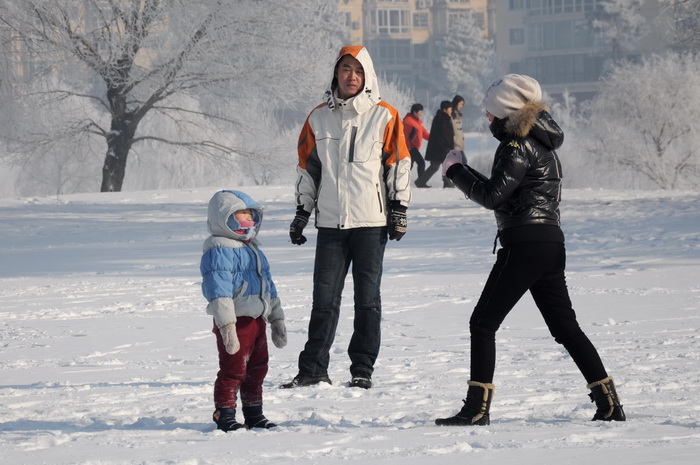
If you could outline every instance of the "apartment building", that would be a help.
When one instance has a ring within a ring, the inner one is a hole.
[[[370,50],[378,72],[390,78],[395,77],[414,90],[417,99],[427,101],[427,97],[436,95],[442,91],[436,81],[440,71],[439,41],[448,33],[460,15],[468,14],[477,19],[488,36],[494,41],[496,67],[495,74],[520,73],[531,75],[540,81],[546,92],[555,97],[567,91],[582,99],[590,98],[596,91],[601,76],[619,59],[638,60],[641,56],[665,51],[668,47],[665,37],[665,27],[669,24],[664,21],[665,0],[645,0],[639,13],[646,19],[647,32],[633,45],[610,44],[597,37],[590,27],[591,18],[601,7],[602,0],[339,0],[339,9],[345,16],[352,44],[362,44]]]
[[[427,102],[431,96],[444,92],[435,79],[441,71],[438,44],[463,15],[470,15],[483,27],[484,35],[488,33],[487,0],[339,0],[339,10],[344,16],[349,32],[350,40],[353,45],[364,45],[371,53],[378,73],[390,79],[395,79],[413,89],[416,99]]]
[[[634,61],[645,55],[662,52],[668,48],[664,35],[665,25],[663,0],[646,0],[639,13],[646,19],[647,32],[635,44],[620,44],[603,41],[590,29],[590,22],[595,12],[600,10],[601,0],[489,0],[489,32],[495,43],[499,74],[512,73],[528,74],[536,78],[550,95],[557,96],[567,90],[580,99],[590,98],[596,91],[600,78],[617,61],[624,59]]]

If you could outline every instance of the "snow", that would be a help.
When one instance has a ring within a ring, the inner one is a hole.
[[[387,247],[383,285],[383,344],[370,391],[349,388],[347,348],[352,324],[352,287],[349,276],[329,371],[334,384],[291,390],[278,389],[295,375],[297,356],[305,341],[310,308],[315,232],[310,231],[308,244],[291,246],[286,232],[294,211],[293,186],[242,188],[267,207],[260,237],[287,314],[289,345],[281,351],[270,344],[270,370],[265,385],[265,413],[281,426],[273,430],[223,433],[213,428],[212,388],[217,368],[215,344],[200,287],[198,264],[206,229],[206,203],[218,188],[0,199],[0,462],[4,464],[326,464],[456,464],[475,459],[481,464],[578,464],[600,462],[621,464],[696,463],[700,446],[700,194],[696,192],[565,190],[562,213],[568,253],[568,284],[582,326],[597,347],[618,388],[629,420],[624,423],[589,422],[594,410],[583,379],[566,353],[552,340],[529,295],[520,302],[497,335],[498,359],[490,427],[435,427],[434,418],[456,414],[467,391],[469,350],[468,319],[495,257],[491,253],[495,231],[493,214],[467,201],[457,190],[414,190],[407,236]]]

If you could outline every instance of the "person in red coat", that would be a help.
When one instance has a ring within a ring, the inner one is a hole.
[[[421,103],[416,103],[411,106],[410,113],[407,113],[403,120],[404,126],[404,133],[406,137],[406,143],[411,156],[412,164],[417,164],[417,173],[420,178],[425,171],[425,161],[419,149],[421,148],[423,140],[429,140],[430,135],[429,131],[425,128],[422,122],[422,118],[424,107]]]

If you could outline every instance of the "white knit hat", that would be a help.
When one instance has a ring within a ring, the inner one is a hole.
[[[524,106],[528,102],[537,102],[541,100],[542,96],[542,91],[538,82],[533,78],[525,75],[513,74],[508,74],[495,81],[487,91],[483,100],[482,104],[486,111],[500,119],[505,118]]]

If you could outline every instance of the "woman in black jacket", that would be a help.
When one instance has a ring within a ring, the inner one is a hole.
[[[436,420],[437,425],[488,425],[490,421],[489,411],[494,389],[493,380],[495,365],[495,334],[509,312],[526,292],[530,292],[555,340],[564,346],[584,376],[597,407],[593,420],[624,421],[625,415],[612,379],[607,373],[596,349],[580,327],[570,301],[565,280],[565,258],[564,236],[560,226],[559,210],[561,183],[561,167],[556,151],[563,144],[563,133],[541,101],[542,93],[538,82],[529,76],[510,74],[498,80],[489,88],[483,101],[494,137],[500,141],[495,157],[490,177],[485,177],[469,166],[462,165],[458,153],[451,152],[443,164],[443,172],[469,199],[495,212],[501,249],[470,320],[471,350],[471,378],[463,409],[455,416]]]
[[[453,109],[450,101],[442,101],[440,107],[433,119],[430,131],[430,136],[426,150],[425,160],[430,162],[430,164],[423,174],[418,177],[415,182],[416,187],[423,188],[431,187],[426,182],[439,170],[442,163],[450,150],[454,149],[454,131],[451,114]]]

